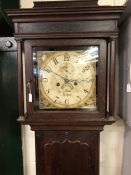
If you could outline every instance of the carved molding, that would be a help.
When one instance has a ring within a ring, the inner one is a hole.
[[[84,142],[85,143],[81,143],[79,140],[73,141],[71,141],[67,139],[66,138],[63,142],[55,141],[50,142],[52,143],[48,143],[44,145],[45,148],[50,147],[52,147],[58,144],[62,145],[67,144],[72,144],[70,145],[75,144],[79,144],[81,146],[85,146],[89,147],[89,145],[88,144]]]

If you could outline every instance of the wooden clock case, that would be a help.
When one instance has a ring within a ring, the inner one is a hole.
[[[36,151],[36,165],[37,175],[79,175],[77,174],[86,175],[88,174],[93,175],[99,175],[99,142],[100,132],[106,124],[111,124],[115,121],[114,117],[115,82],[115,66],[116,44],[118,33],[117,23],[124,9],[123,7],[97,6],[97,1],[75,1],[77,2],[69,1],[59,2],[36,2],[34,9],[9,10],[8,14],[13,20],[15,31],[15,36],[18,47],[18,70],[19,114],[18,121],[23,124],[28,124],[35,133]],[[85,46],[90,45],[98,45],[100,49],[98,79],[98,110],[94,112],[89,112],[85,110],[52,110],[48,111],[40,110],[36,110],[34,106],[35,96],[32,56],[32,51],[34,47],[41,47],[43,46],[56,48],[57,47],[70,47]],[[28,85],[29,83],[33,97],[33,101],[31,104],[28,99],[29,89]]]

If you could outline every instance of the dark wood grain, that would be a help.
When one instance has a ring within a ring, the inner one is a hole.
[[[70,1],[68,0],[68,3],[63,1],[51,2],[45,1],[47,2],[34,2],[34,8],[42,8],[40,7],[47,8],[51,8],[49,7],[53,8],[51,7],[56,8],[63,8],[67,7],[65,8],[80,7],[84,7],[88,6],[86,7],[93,6],[97,6],[98,0],[87,0],[83,1],[85,0],[79,1],[80,0],[75,0],[75,3],[74,0]]]
[[[69,111],[68,114],[71,118],[72,116],[82,118],[85,116],[88,118],[93,117],[93,116],[97,118],[98,117],[105,117],[106,115],[106,69],[106,50],[107,46],[106,44],[106,40],[98,39],[71,39],[73,40],[67,39],[62,40],[60,39],[51,39],[45,40],[47,39],[43,40],[26,40],[24,49],[25,51],[25,57],[29,59],[27,59],[25,60],[26,68],[26,84],[29,82],[33,83],[32,84],[33,101],[35,100],[34,97],[35,90],[34,87],[34,78],[32,70],[33,70],[32,53],[32,48],[35,47],[39,46],[46,47],[51,47],[55,49],[56,47],[63,46],[63,50],[65,46],[66,47],[69,47],[74,46],[72,47],[83,46],[88,46],[90,45],[99,46],[100,51],[99,56],[99,61],[98,70],[99,68],[98,77],[99,77],[98,80],[98,109],[97,113],[95,112],[87,112],[80,110],[82,111]],[[57,119],[60,114],[62,118],[66,118],[65,113],[65,111],[60,111],[59,114],[55,112],[45,111],[39,111],[39,113],[35,113],[35,115],[40,116],[38,117],[39,119],[42,114],[42,118],[50,118],[53,116],[51,115],[56,116]],[[31,117],[35,111],[33,111],[34,109],[34,103],[32,103],[28,102],[28,97],[27,100],[27,112],[29,117]],[[27,88],[27,98],[29,92]]]
[[[21,23],[23,23],[23,27],[22,28],[24,27],[24,22],[27,25],[31,24],[30,25],[27,29],[33,30],[32,29],[34,25],[35,27],[35,23],[41,23],[41,25],[45,22],[51,22],[76,21],[98,21],[102,20],[107,22],[105,23],[108,23],[108,21],[117,22],[117,21],[120,17],[120,14],[123,12],[124,8],[125,7],[119,7],[103,6],[105,7],[100,6],[96,7],[91,7],[86,6],[82,7],[73,7],[69,8],[63,7],[62,9],[60,8],[49,8],[29,9],[9,10],[7,10],[8,15],[12,18],[15,26],[15,34],[17,34],[16,36],[22,37],[21,33],[18,28],[19,28],[19,24],[21,27]],[[28,31],[28,35],[32,35],[30,34],[35,33],[37,32],[35,30],[30,33]],[[39,26],[37,29],[40,32]],[[42,36],[43,30],[41,33],[41,38]],[[108,32],[111,30],[109,29],[110,30],[105,30]],[[40,35],[40,33],[36,33],[39,35]],[[68,2],[65,3],[69,4]],[[95,28],[91,30],[93,30],[96,28],[94,27]],[[102,28],[101,31],[99,30],[101,32],[102,32]],[[82,33],[80,30],[79,33],[80,31],[82,35]],[[104,26],[107,27],[107,26],[108,25]],[[99,37],[97,34],[96,37],[98,36]]]
[[[19,109],[19,117],[25,116],[24,115],[24,99],[23,84],[23,70],[22,55],[22,44],[21,40],[18,40],[17,43],[17,50],[18,48],[19,52],[17,52],[17,57],[18,71],[18,91],[19,99],[18,97]]]
[[[77,32],[81,31],[82,33],[85,32],[90,32],[88,31],[96,32],[101,31],[105,32],[110,30],[111,31],[117,31],[116,24],[116,22],[114,21],[109,20],[107,21],[76,21],[72,23],[72,21],[67,21],[53,22],[46,22],[42,23],[38,22],[33,23],[25,23],[19,24],[19,31],[22,35],[22,33],[26,34],[31,33],[33,32],[34,34],[37,33],[54,33],[52,32],[59,33],[70,33]],[[39,25],[39,29],[38,27]]]
[[[99,173],[99,141],[99,132],[95,131],[90,132],[86,131],[74,131],[76,132],[68,131],[49,131],[45,132],[37,131],[36,134],[36,151],[37,155],[36,159],[37,167],[37,175],[59,175],[63,174],[64,175],[68,174],[71,175],[80,175],[78,174],[85,175],[89,174],[92,175],[98,175]]]
[[[116,63],[115,59],[116,53],[115,54],[116,50],[116,38],[111,38],[110,45],[110,69],[109,73],[110,71],[109,80],[109,95],[110,93],[109,100],[109,114],[110,116],[114,116],[115,102],[115,61]]]

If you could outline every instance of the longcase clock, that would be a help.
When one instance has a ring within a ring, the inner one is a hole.
[[[117,24],[124,7],[113,7],[105,6],[103,7],[97,6],[97,1],[60,1],[58,2],[35,2],[34,9],[24,9],[8,11],[9,16],[13,19],[15,30],[15,36],[18,47],[18,66],[19,116],[18,121],[23,124],[28,124],[35,133],[36,151],[36,165],[37,175],[99,175],[99,140],[100,132],[106,124],[111,124],[115,121],[114,117],[115,79],[115,51],[118,32]]]

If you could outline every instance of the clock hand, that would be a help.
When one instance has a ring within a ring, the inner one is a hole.
[[[62,78],[63,80],[64,78],[65,83],[68,83],[70,81],[68,79],[60,75],[53,71],[52,70],[50,67],[44,67],[44,70],[48,72],[48,73],[52,72],[54,74]]]
[[[88,82],[88,83],[94,80],[92,79],[87,79],[89,78],[82,80],[73,79],[75,80],[71,79],[69,79],[62,76],[53,71],[50,67],[44,67],[44,70],[48,72],[49,74],[51,72],[56,75],[62,78],[63,80],[64,78],[65,83],[75,82],[79,83],[84,82]]]
[[[69,82],[75,82],[79,83],[84,82],[88,82],[88,83],[92,81],[93,81],[93,79],[89,79],[79,80],[75,79],[77,80],[70,79],[72,80],[69,80]]]
[[[51,72],[58,76],[62,78],[63,80],[64,78],[65,83],[68,83],[70,81],[68,79],[58,74],[53,71]]]
[[[89,83],[94,81],[94,79],[90,79],[86,78],[88,79],[82,80],[79,82],[83,81],[87,81],[85,82]]]

